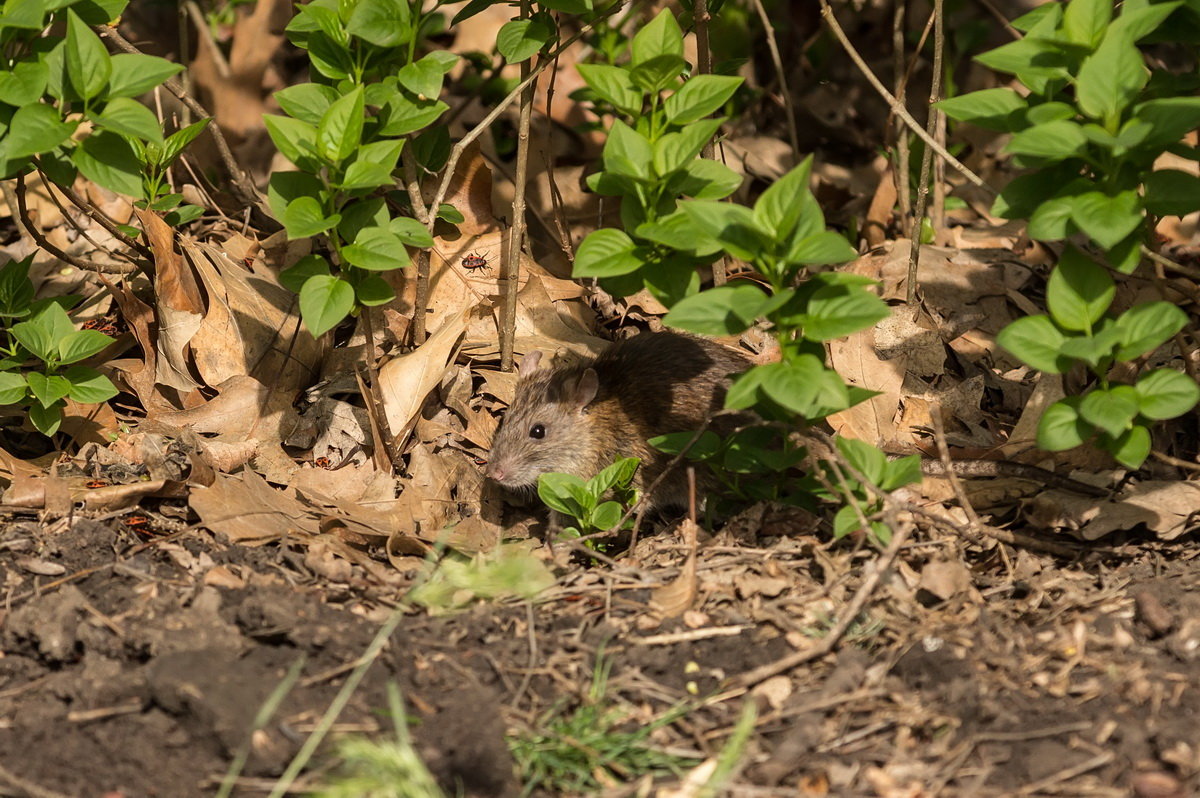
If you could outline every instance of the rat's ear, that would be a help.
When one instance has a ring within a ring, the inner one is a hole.
[[[543,353],[539,350],[533,350],[525,355],[522,360],[519,367],[518,372],[519,377],[524,378],[528,377],[538,369]]]
[[[596,398],[598,390],[598,376],[595,370],[587,367],[582,373],[570,393],[569,401],[577,411],[581,411]]]

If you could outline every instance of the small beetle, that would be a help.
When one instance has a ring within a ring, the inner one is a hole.
[[[489,265],[486,254],[481,256],[477,252],[473,252],[462,258],[461,264],[463,268],[472,271],[485,268]]]

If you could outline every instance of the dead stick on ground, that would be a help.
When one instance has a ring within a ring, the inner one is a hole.
[[[875,561],[854,596],[841,611],[837,622],[824,638],[810,648],[790,654],[773,662],[742,674],[731,681],[732,686],[749,688],[769,678],[787,672],[800,665],[820,658],[832,652],[862,611],[886,575],[914,529],[914,524],[909,520],[893,528],[893,536],[888,546]]]
[[[780,90],[784,104],[790,144],[795,161],[799,163],[801,158],[794,106],[774,29],[769,17],[761,0],[752,1],[763,25],[768,47],[777,75],[780,85]],[[696,2],[697,12],[699,12],[700,2]],[[711,152],[711,142],[708,146]],[[705,155],[707,159],[712,155]]]
[[[820,0],[823,16],[833,33],[864,76],[908,127],[941,157],[973,184],[993,194],[999,193],[985,181],[951,154],[934,139],[924,129],[887,89],[873,72],[851,42],[838,22],[827,0]]]

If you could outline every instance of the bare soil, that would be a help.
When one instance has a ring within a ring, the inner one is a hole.
[[[913,542],[852,633],[833,655],[746,690],[726,690],[730,679],[812,643],[855,590],[874,550],[787,532],[776,524],[773,536],[741,541],[725,535],[702,543],[698,565],[700,598],[682,620],[656,621],[649,609],[649,586],[675,578],[685,551],[670,531],[642,540],[618,566],[569,562],[547,600],[531,606],[482,604],[457,615],[408,614],[338,720],[340,732],[387,732],[385,684],[394,679],[404,692],[418,750],[451,795],[511,796],[522,790],[505,737],[531,727],[553,703],[583,701],[599,655],[612,658],[608,697],[638,724],[684,701],[691,709],[655,737],[655,744],[707,758],[720,750],[748,699],[757,703],[756,730],[730,788],[732,795],[1193,795],[1200,787],[1200,572],[1193,540],[1164,544],[1132,540],[1068,561],[1013,548],[968,549],[952,538]],[[236,752],[250,746],[237,794],[264,794],[322,714],[387,613],[388,590],[360,578],[341,584],[316,576],[290,548],[228,546],[199,530],[136,534],[118,520],[69,519],[45,525],[11,516],[0,532],[0,568],[6,597],[0,627],[0,794],[39,796],[199,796],[212,794]],[[268,724],[251,735],[259,708],[299,658],[303,675]],[[928,593],[939,571],[960,569],[970,578],[946,601]],[[613,783],[606,795],[633,794],[638,782]]]

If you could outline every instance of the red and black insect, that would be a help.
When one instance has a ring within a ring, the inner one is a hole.
[[[481,255],[476,252],[472,252],[462,258],[461,264],[464,269],[471,271],[486,268],[489,264],[486,254]]]

